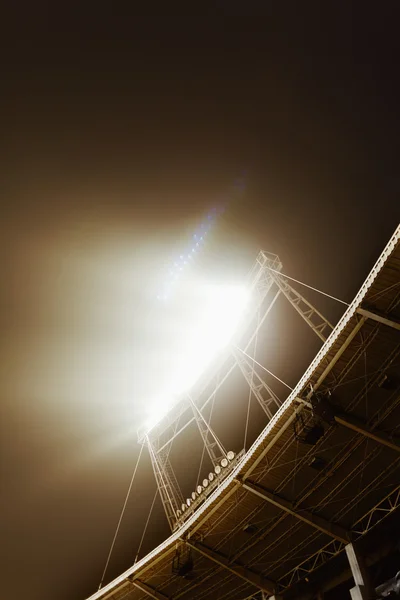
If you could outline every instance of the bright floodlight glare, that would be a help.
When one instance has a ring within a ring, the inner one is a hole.
[[[186,504],[182,503],[181,508],[183,513],[186,509]]]
[[[198,485],[196,489],[197,489],[197,493],[200,495],[202,493],[203,489],[201,485]]]
[[[216,475],[218,476],[221,472],[221,467],[218,465],[216,465],[214,469]]]
[[[202,483],[204,488],[206,488],[207,487],[209,483],[208,479],[204,479]]]
[[[196,492],[193,491],[191,495],[192,497],[193,502],[196,498]]]
[[[242,286],[222,285],[206,286],[199,301],[198,314],[196,325],[193,329],[193,338],[187,341],[187,345],[179,376],[176,379],[177,383],[176,390],[178,394],[184,393],[191,388],[215,357],[219,353],[230,343],[242,319],[249,300],[249,294],[246,288]]]
[[[214,473],[212,472],[210,472],[208,476],[209,481],[212,482],[214,479]]]
[[[232,451],[230,451],[227,453],[227,457],[229,461],[232,461],[234,458],[235,457],[235,453]]]
[[[228,465],[228,460],[227,458],[223,458],[220,463],[222,468],[226,468]]]
[[[228,346],[236,332],[242,320],[250,299],[250,294],[245,286],[237,285],[199,283],[193,280],[179,297],[172,297],[168,300],[179,313],[185,314],[190,308],[190,326],[184,326],[185,335],[182,340],[182,350],[175,367],[171,371],[171,386],[161,394],[158,400],[148,402],[149,410],[145,428],[149,431],[160,421],[182,394],[189,391],[209,365],[222,350]]]

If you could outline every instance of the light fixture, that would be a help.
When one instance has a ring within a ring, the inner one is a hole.
[[[179,518],[182,514],[181,510],[179,508],[177,511],[177,517]]]
[[[187,497],[186,502],[187,507],[190,507],[191,503],[191,499],[189,497],[188,499]]]
[[[232,451],[230,451],[227,453],[227,457],[229,461],[232,461],[234,458],[235,457],[235,453]]]
[[[216,465],[214,469],[216,475],[218,476],[221,472],[221,467],[220,465]]]
[[[183,513],[186,509],[186,506],[183,502],[181,506],[182,511]]]
[[[169,381],[167,380],[162,395],[146,403],[148,420],[145,426],[148,431],[157,424],[179,399],[184,393],[189,391],[214,359],[227,348],[236,332],[247,310],[250,298],[250,292],[245,286],[233,284],[219,284],[194,280],[188,284],[194,311],[190,327],[190,334],[181,349],[177,349],[178,360],[174,361],[174,368]],[[170,298],[172,308],[184,314],[188,301],[187,296],[172,297],[168,289],[168,304]],[[182,277],[182,266],[178,266],[176,276]]]
[[[200,495],[202,492],[203,491],[203,487],[200,485],[198,485],[196,489],[198,494]]]
[[[192,497],[193,502],[195,499],[196,501],[196,493],[194,490],[191,495]]]
[[[211,483],[214,479],[214,473],[212,472],[210,472],[208,476],[209,482]]]
[[[226,468],[228,465],[228,459],[224,457],[221,461],[221,463],[220,463],[222,468]]]
[[[202,483],[204,488],[206,488],[207,487],[209,483],[208,479],[204,479]]]

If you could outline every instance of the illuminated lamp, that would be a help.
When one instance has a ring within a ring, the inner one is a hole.
[[[206,488],[207,487],[209,483],[208,479],[204,479],[202,483],[204,488]]]
[[[186,504],[183,503],[181,506],[182,511],[183,513],[186,509]]]
[[[196,489],[197,489],[197,493],[200,495],[202,493],[203,489],[201,485],[198,485]]]
[[[214,469],[216,475],[218,476],[221,472],[221,467],[220,465],[216,465]]]
[[[168,390],[153,402],[149,403],[145,426],[147,430],[152,429],[172,407],[180,395],[189,391],[199,379],[212,360],[229,345],[243,318],[250,296],[249,290],[242,286],[199,283],[194,289],[199,297],[199,326],[193,331],[194,339],[190,341],[188,349],[183,358],[183,363],[173,375],[173,382]],[[177,270],[182,277],[181,265]]]
[[[188,499],[187,497],[186,502],[187,507],[190,507],[191,503],[191,499],[189,497]]]
[[[177,517],[179,518],[182,514],[181,510],[179,508],[177,511]]]
[[[232,461],[234,458],[235,457],[235,453],[232,451],[230,451],[227,453],[227,457],[229,461]]]
[[[228,459],[224,457],[221,461],[221,463],[220,463],[222,468],[226,468],[228,465]]]
[[[212,472],[210,472],[208,476],[209,482],[211,483],[214,479],[214,473]]]
[[[197,499],[196,498],[197,496],[195,491],[193,491],[191,495],[193,501]]]

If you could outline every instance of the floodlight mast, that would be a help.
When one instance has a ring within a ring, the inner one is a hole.
[[[232,352],[242,373],[246,380],[253,394],[269,419],[271,419],[282,403],[278,397],[258,373],[255,369],[255,366],[247,356],[233,348]]]
[[[171,529],[173,530],[178,517],[177,512],[184,500],[177,480],[169,459],[169,451],[157,451],[156,442],[151,442],[147,435],[146,440],[158,489],[166,516]]]
[[[186,393],[151,430],[138,432],[139,442],[147,444],[158,489],[171,530],[175,529],[183,519],[181,508],[184,504],[183,496],[169,459],[170,449],[175,438],[191,423],[196,422],[205,448],[214,467],[227,458],[227,452],[204,416],[203,411],[232,372],[238,366],[255,397],[270,420],[281,405],[281,401],[255,369],[255,363],[246,355],[281,292],[285,296],[314,332],[322,341],[326,341],[325,332],[333,327],[328,320],[291,286],[286,278],[280,274],[282,265],[278,256],[261,250],[249,274],[247,287],[251,293],[251,309],[229,346],[191,389],[190,396]],[[236,347],[243,348],[244,352],[238,352]],[[218,374],[217,384],[212,383]]]
[[[209,424],[190,396],[188,396],[191,404],[195,420],[204,444],[206,450],[212,463],[214,468],[219,465],[222,459],[227,456],[227,452]]]

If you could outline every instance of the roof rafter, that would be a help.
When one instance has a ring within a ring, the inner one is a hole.
[[[191,540],[187,540],[186,542],[188,546],[196,550],[201,554],[212,561],[228,570],[242,579],[253,585],[260,590],[272,594],[274,593],[276,587],[274,582],[264,577],[260,574],[235,562],[230,561],[228,557],[221,553],[199,542]]]
[[[130,580],[131,584],[147,594],[147,595],[155,600],[169,600],[169,596],[166,595],[147,584],[138,579],[134,579],[136,580]]]
[[[400,323],[391,319],[387,318],[387,316],[381,315],[374,311],[369,310],[362,308],[358,308],[356,312],[363,316],[398,330],[400,331]]]
[[[338,424],[343,426],[367,437],[395,451],[400,452],[400,445],[396,438],[391,438],[383,432],[378,432],[376,433],[369,428],[368,425],[350,415],[335,415],[335,420]]]
[[[243,488],[273,505],[279,508],[320,531],[339,541],[347,543],[350,539],[350,534],[345,529],[338,525],[330,522],[319,516],[311,513],[305,510],[298,511],[291,502],[266,490],[260,485],[250,480],[245,480],[240,482]]]

